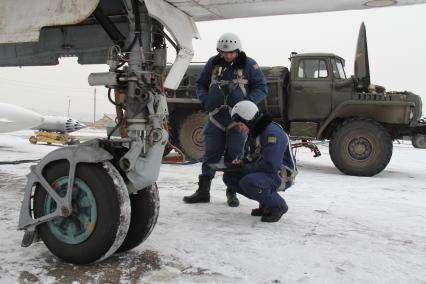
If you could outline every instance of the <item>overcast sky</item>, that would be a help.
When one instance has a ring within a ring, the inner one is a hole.
[[[370,63],[370,68],[372,83],[384,86],[388,90],[409,90],[422,96],[426,103],[426,72],[424,67],[426,63],[426,4],[413,6],[353,11],[241,19],[196,23],[203,39],[194,41],[195,55],[192,61],[205,61],[215,53],[215,42],[223,32],[233,32],[239,35],[243,43],[243,50],[260,65],[267,66],[283,65],[289,67],[288,57],[291,51],[301,52],[332,52],[345,58],[347,75],[353,74],[353,64],[357,36],[360,24],[364,21],[367,29]],[[59,66],[14,68],[0,68],[0,80],[2,87],[0,94],[0,101],[20,105],[45,114],[66,115],[70,101],[70,115],[79,119],[90,120],[93,116],[93,99],[94,88],[87,85],[87,75],[92,72],[103,72],[108,70],[107,65],[79,66],[74,59],[64,59]],[[97,87],[97,115],[100,116],[104,113],[114,113],[114,109],[107,100],[105,88]],[[169,47],[169,62],[174,60],[174,49]]]

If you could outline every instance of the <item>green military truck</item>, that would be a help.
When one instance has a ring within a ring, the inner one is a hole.
[[[285,67],[262,67],[268,83],[269,93],[266,99],[260,104],[260,108],[269,112],[275,121],[279,122],[289,134],[292,139],[305,141],[320,140],[329,140],[329,151],[332,161],[339,170],[348,175],[365,176],[372,176],[382,171],[388,164],[392,155],[393,140],[411,136],[414,147],[425,148],[426,130],[426,122],[421,119],[422,111],[421,97],[410,92],[387,92],[384,87],[372,85],[370,79],[365,27],[362,23],[359,35],[355,63],[355,75],[347,78],[344,68],[345,60],[337,55],[329,53],[312,53],[298,54],[294,53],[290,56],[291,66],[290,70]],[[203,66],[194,64],[188,70],[178,90],[167,92],[170,116],[171,142],[181,148],[188,159],[194,160],[201,159],[203,152],[203,127],[208,118],[207,113],[203,112],[195,93],[195,84]]]

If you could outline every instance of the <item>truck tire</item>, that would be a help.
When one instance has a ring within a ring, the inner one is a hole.
[[[181,150],[185,153],[187,160],[199,160],[203,157],[204,151],[204,141],[203,128],[206,123],[208,118],[207,114],[201,112],[197,112],[192,114],[185,119],[182,124],[179,133],[179,143]]]
[[[73,211],[69,217],[58,217],[38,226],[38,234],[51,252],[61,259],[74,264],[86,264],[102,260],[113,254],[122,244],[126,236],[129,227],[131,214],[130,201],[126,186],[117,169],[109,161],[95,164],[87,163],[81,163],[77,166],[72,194]],[[67,161],[63,160],[49,164],[43,171],[43,175],[60,196],[65,196],[68,184],[69,167]],[[40,217],[54,211],[57,205],[53,199],[41,185],[36,186],[34,198],[34,217]]]
[[[370,119],[355,118],[344,121],[334,132],[330,140],[329,150],[330,156],[335,166],[342,172],[349,175],[358,176],[374,176],[383,170],[387,165],[391,159],[393,147],[391,136],[385,128],[375,121]]]
[[[157,185],[155,183],[151,186],[143,189],[134,194],[130,194],[131,210],[131,219],[129,228],[125,240],[117,251],[118,252],[122,252],[130,250],[136,247],[144,241],[151,233],[157,221],[159,213],[159,194]]]
[[[415,134],[412,138],[412,144],[414,148],[426,149],[426,135],[422,134]]]

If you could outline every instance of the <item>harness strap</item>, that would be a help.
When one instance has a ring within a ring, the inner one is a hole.
[[[298,172],[296,168],[293,169],[287,166],[283,165],[282,165],[280,169],[279,171],[278,169],[278,176],[279,176],[281,180],[281,184],[280,185],[277,189],[277,191],[285,191],[287,183],[289,182],[292,184],[293,184],[295,180],[298,173]]]
[[[233,72],[236,76],[236,78],[231,80],[218,80],[219,76],[222,72],[222,66],[217,66],[213,67],[212,73],[210,87],[215,84],[218,84],[219,88],[222,85],[232,85],[231,88],[235,89],[237,85],[241,90],[245,98],[247,95],[247,91],[245,87],[248,83],[248,80],[244,78],[243,69],[237,69]]]
[[[244,78],[243,71],[243,69],[237,69],[235,72],[237,78],[231,81],[235,84],[238,85],[243,93],[244,97],[248,96],[247,95],[247,91],[245,87],[248,83],[248,80]]]
[[[209,114],[209,120],[217,127],[221,130],[225,132],[230,129],[238,125],[235,121],[232,122],[226,127],[217,121],[214,116],[222,110],[227,110],[229,111],[231,109],[230,106],[226,105],[222,105],[211,112]]]
[[[218,80],[219,75],[222,71],[222,66],[217,65],[217,66],[214,67],[212,71],[210,87],[214,84],[217,84],[218,82],[217,78]]]
[[[285,191],[287,182],[290,182],[290,185],[294,184],[296,177],[298,174],[298,172],[295,159],[292,150],[289,136],[286,134],[288,141],[288,150],[293,164],[293,168],[291,168],[283,164],[278,172],[278,174],[281,179],[281,184],[277,190],[278,191]],[[278,125],[281,127],[281,125],[277,124]]]
[[[243,69],[236,69],[234,72],[236,78],[232,80],[218,80],[219,76],[222,72],[222,66],[218,65],[213,68],[212,73],[210,86],[217,84],[220,90],[222,86],[227,85],[231,85],[230,88],[235,89],[237,85],[241,90],[245,98],[247,95],[247,91],[245,87],[248,83],[248,80],[244,78]],[[231,111],[231,107],[228,105],[224,104],[216,109],[209,113],[209,120],[217,127],[221,130],[225,132],[234,127],[238,125],[236,122],[232,122],[226,127],[217,121],[214,116],[222,110],[226,110]],[[225,101],[226,104],[226,98]]]

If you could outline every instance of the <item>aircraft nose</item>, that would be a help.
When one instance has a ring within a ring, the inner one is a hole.
[[[76,121],[74,125],[74,127],[77,131],[78,130],[88,127],[86,125],[78,121]]]

